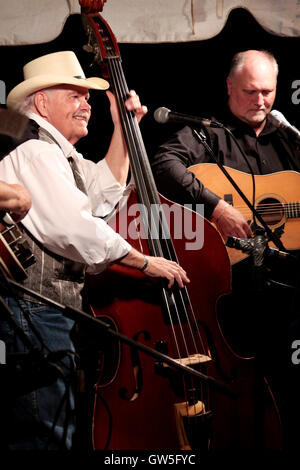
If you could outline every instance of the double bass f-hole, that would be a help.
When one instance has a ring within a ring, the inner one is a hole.
[[[120,356],[112,380],[99,386],[96,393],[101,395],[101,400],[94,400],[93,443],[95,449],[103,449],[106,444],[109,449],[217,449],[240,448],[249,449],[253,447],[255,427],[254,418],[255,405],[253,398],[253,360],[238,357],[224,340],[217,318],[217,300],[230,292],[231,267],[225,246],[219,234],[212,225],[198,214],[164,198],[157,191],[139,127],[134,113],[126,111],[125,102],[129,92],[122,68],[119,50],[111,29],[99,13],[93,8],[96,4],[102,12],[103,2],[90,2],[81,0],[83,24],[87,33],[89,50],[93,52],[105,78],[109,80],[117,102],[135,186],[130,192],[125,207],[120,207],[106,221],[114,227],[126,222],[130,226],[140,227],[140,232],[133,237],[128,236],[129,243],[143,253],[165,258],[177,262],[186,270],[191,281],[188,288],[180,289],[176,283],[170,290],[163,281],[150,281],[143,273],[118,265],[113,265],[104,273],[87,279],[89,299],[95,316],[103,316],[103,312],[112,317],[122,333],[131,338],[136,338],[154,348],[162,348],[170,357],[201,371],[217,380],[225,378],[227,383],[233,390],[235,397],[224,395],[213,387],[194,378],[176,372],[166,365],[120,344],[119,348]],[[202,249],[187,248],[184,227],[180,227],[182,236],[177,238],[173,236],[180,223],[188,227],[202,226],[205,243]],[[140,205],[143,210],[133,215],[130,211],[131,205]],[[103,402],[110,408],[109,418]],[[172,213],[172,219],[165,216]]]

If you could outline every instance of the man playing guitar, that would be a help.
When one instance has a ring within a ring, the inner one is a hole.
[[[296,262],[292,268],[288,262],[266,260],[273,266],[265,265],[260,273],[261,277],[255,277],[256,272],[249,257],[233,266],[232,295],[225,299],[222,309],[219,303],[219,316],[225,336],[230,339],[231,347],[241,355],[257,352],[258,337],[261,355],[263,349],[264,370],[274,387],[287,429],[286,436],[288,449],[298,445],[296,429],[300,414],[297,395],[299,391],[299,374],[291,365],[291,344],[299,338],[300,330],[298,290],[299,280],[299,268]],[[281,174],[292,173],[299,177],[300,169],[300,146],[289,134],[287,130],[274,123],[271,112],[276,96],[278,65],[273,55],[267,51],[249,50],[237,54],[233,57],[227,80],[228,103],[224,113],[217,117],[224,127],[204,127],[201,131],[220,164],[239,174],[249,176],[250,202],[257,197],[259,183],[255,185],[255,195],[253,199],[253,182],[256,178],[277,177],[273,190],[263,191],[273,195],[269,202],[273,202],[274,194],[279,194],[286,186],[284,178],[278,183]],[[233,187],[226,179],[226,191],[216,180],[222,173],[201,140],[197,139],[195,130],[190,126],[185,126],[159,148],[151,163],[158,189],[168,199],[184,204],[204,204],[204,216],[212,221],[224,238],[229,237],[253,240],[257,227],[252,222],[252,213],[248,218],[235,204]],[[285,217],[283,204],[283,215],[271,229],[281,242],[286,231],[285,220],[292,215]],[[216,176],[211,185],[202,176],[209,166],[216,168]],[[299,242],[284,248],[293,250],[293,256],[300,248],[299,231],[295,230],[294,237]],[[245,183],[239,186],[245,195],[247,191]],[[195,170],[196,166],[200,167],[199,174]],[[300,185],[295,184],[295,192]],[[250,172],[254,175],[252,182]],[[220,319],[224,314],[224,322]]]

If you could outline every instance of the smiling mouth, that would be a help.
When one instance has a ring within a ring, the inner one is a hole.
[[[88,116],[84,115],[77,115],[73,116],[74,119],[81,120],[87,123],[88,123]]]

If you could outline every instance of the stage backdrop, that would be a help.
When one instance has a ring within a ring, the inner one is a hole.
[[[254,16],[261,26],[270,32],[281,35],[294,36],[300,36],[300,4],[298,0],[153,0],[108,0],[104,7],[103,15],[112,27],[119,42],[134,43],[147,43],[195,41],[211,38],[222,30],[230,12],[237,7],[246,9]],[[12,45],[19,44],[31,44],[50,41],[60,33],[69,14],[80,13],[80,8],[78,0],[21,0],[11,0],[1,5],[0,32],[0,44]]]
[[[149,112],[141,125],[143,135],[150,160],[158,145],[175,130],[176,126],[157,124],[152,117],[156,107],[165,106],[175,111],[207,117],[226,101],[226,91],[225,82],[231,57],[235,52],[251,48],[271,50],[277,58],[280,68],[277,99],[274,107],[282,112],[291,123],[299,127],[300,91],[299,51],[300,41],[300,0],[245,0],[237,2],[229,0],[122,0],[107,0],[103,10],[103,16],[109,23],[119,43],[123,65],[129,88],[133,88],[140,94],[142,102],[148,106]],[[25,63],[37,56],[60,50],[72,49],[78,55],[87,76],[100,74],[98,66],[94,64],[91,56],[82,49],[87,40],[81,24],[79,2],[75,0],[12,0],[0,4],[0,103],[4,107],[7,94],[11,88],[22,80],[22,68]],[[111,128],[105,92],[93,92],[91,99],[93,115],[90,125],[90,138],[83,139],[77,147],[89,158],[96,160],[103,156],[110,138]]]

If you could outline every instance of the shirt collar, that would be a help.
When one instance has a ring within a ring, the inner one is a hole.
[[[26,114],[29,119],[33,119],[39,126],[43,128],[50,133],[57,142],[62,150],[65,157],[67,158],[74,149],[73,145],[51,124],[43,118],[35,113],[31,111],[26,112]]]
[[[254,136],[256,135],[254,131],[251,126],[244,122],[239,119],[234,115],[230,112],[229,107],[226,112],[222,117],[221,122],[225,122],[226,127],[230,130],[234,132],[235,131]],[[277,131],[277,128],[267,119],[266,123],[262,131],[259,135],[258,138],[272,133]]]

